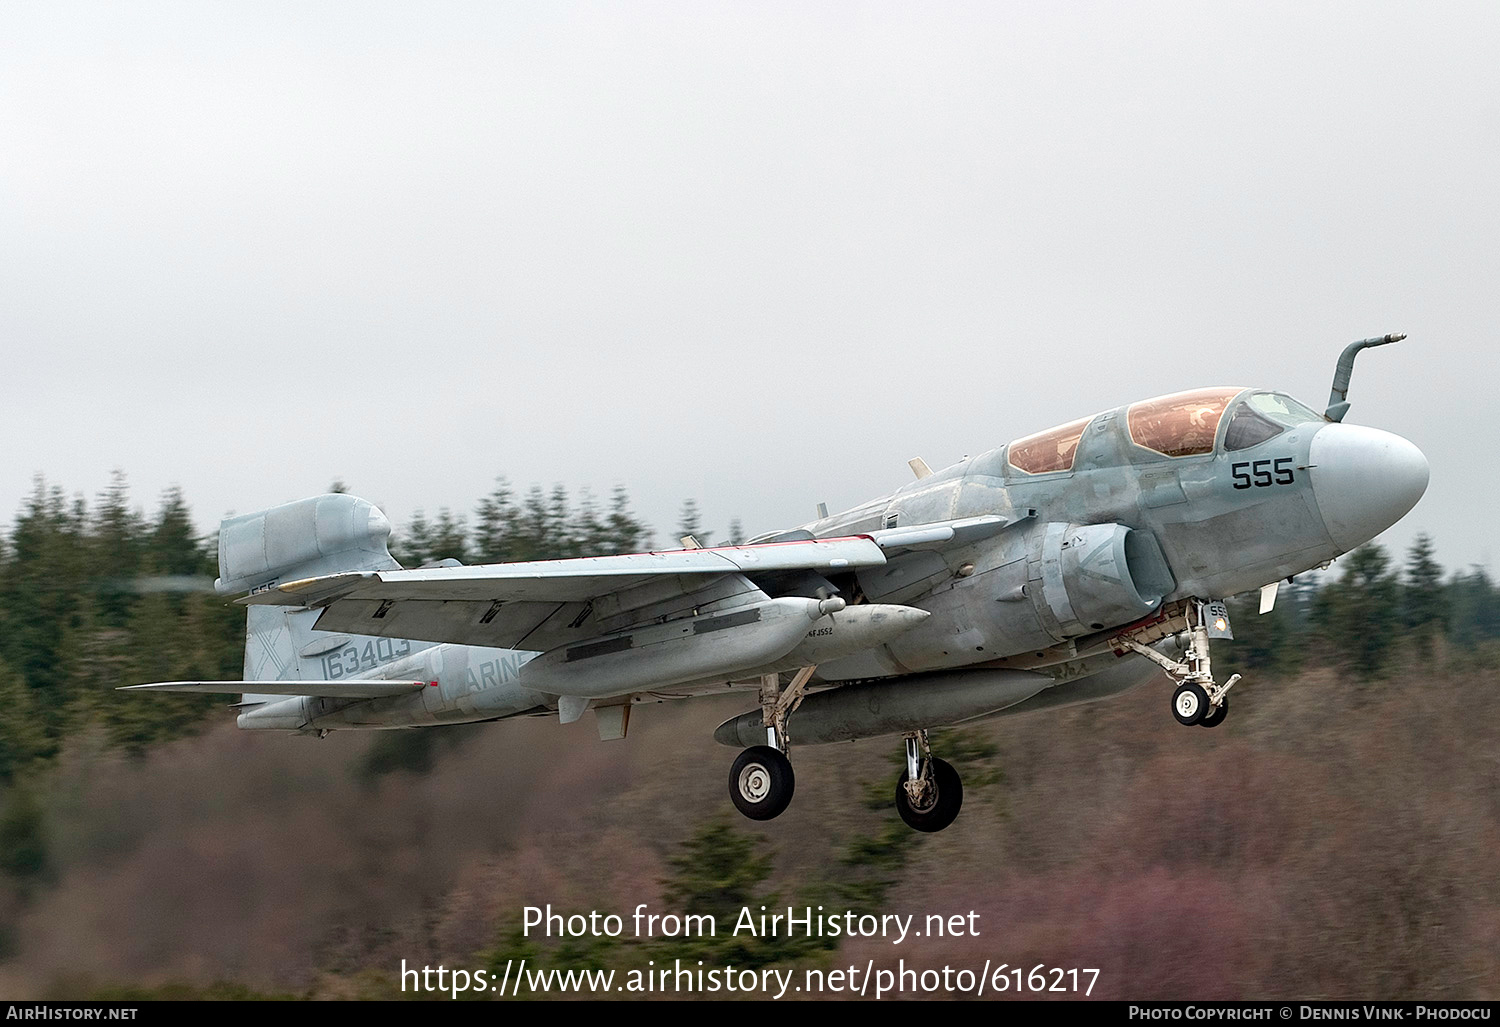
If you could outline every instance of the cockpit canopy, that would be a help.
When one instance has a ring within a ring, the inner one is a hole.
[[[1029,474],[1037,474],[1071,470],[1079,443],[1086,428],[1093,418],[1088,417],[1015,441],[1009,445],[1009,463],[1015,468]]]
[[[1131,444],[1167,457],[1175,458],[1212,454],[1227,414],[1222,444],[1226,452],[1246,449],[1266,441],[1299,424],[1325,418],[1285,394],[1230,387],[1219,387],[1186,391],[1136,403],[1126,408],[1122,419]],[[1012,442],[1007,449],[1007,464],[1026,475],[1071,471],[1084,433],[1098,415],[1074,421]]]
[[[1210,388],[1178,393],[1133,404],[1127,410],[1127,425],[1131,442],[1172,458],[1212,453],[1219,424],[1228,406],[1244,390],[1233,388]]]
[[[1254,392],[1244,398],[1232,415],[1224,436],[1224,449],[1231,452],[1249,448],[1282,434],[1287,429],[1312,421],[1323,422],[1325,418],[1289,396],[1280,393]]]

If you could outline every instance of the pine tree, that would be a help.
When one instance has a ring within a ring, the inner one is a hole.
[[[610,510],[607,520],[607,555],[641,552],[650,546],[650,535],[644,524],[631,512],[627,490],[621,485],[616,485],[612,492]]]
[[[1259,592],[1254,592],[1230,602],[1234,640],[1230,643],[1237,664],[1243,660],[1243,666],[1251,669],[1284,672],[1294,669],[1300,661],[1302,648],[1295,595],[1288,594],[1291,590],[1283,583],[1276,605],[1266,614],[1259,614]]]
[[[438,519],[431,525],[428,561],[451,559],[466,563],[468,556],[468,532],[464,518],[455,516],[446,506],[439,510]]]
[[[1404,623],[1420,654],[1425,657],[1431,655],[1434,637],[1447,620],[1447,597],[1442,578],[1442,569],[1435,559],[1435,548],[1431,537],[1424,533],[1418,535],[1408,551],[1402,593],[1402,610]]]
[[[158,512],[146,538],[146,561],[151,571],[158,574],[187,576],[209,572],[203,548],[200,543],[181,489],[175,485],[164,491]]]
[[[663,943],[663,956],[689,961],[698,959],[753,968],[795,957],[801,939],[732,932],[742,909],[776,908],[777,896],[761,891],[774,866],[771,855],[763,850],[764,842],[718,819],[705,824],[680,844],[680,851],[668,859],[673,873],[663,882],[665,902],[675,913],[712,916],[718,929],[714,937],[686,938]]]
[[[513,501],[513,493],[507,478],[499,477],[492,492],[481,500],[476,510],[473,536],[473,557],[477,563],[496,563],[513,561],[517,535],[519,530],[517,511]]]
[[[427,519],[423,510],[418,509],[413,515],[404,534],[392,537],[390,547],[393,556],[405,567],[410,568],[419,567],[431,561],[433,544],[433,528]]]
[[[87,514],[80,500],[70,506],[61,489],[36,478],[33,491],[12,527],[8,560],[0,581],[0,657],[24,678],[36,697],[38,713],[54,738],[60,732],[70,694],[66,672],[65,638],[91,616],[92,562],[95,547],[87,532]]]
[[[547,519],[548,559],[561,559],[574,557],[580,555],[578,538],[574,535],[567,490],[561,483],[555,484],[549,496]]]
[[[1389,653],[1395,642],[1400,622],[1400,593],[1398,580],[1390,570],[1390,560],[1384,549],[1376,543],[1369,543],[1350,553],[1338,584],[1322,587],[1314,606],[1314,619],[1321,633],[1341,659],[1363,678],[1378,676],[1384,669]]]
[[[48,738],[31,692],[22,677],[0,662],[0,709],[5,713],[0,718],[0,783],[9,783],[35,761],[51,756],[57,749],[57,744]]]
[[[1476,565],[1466,573],[1457,575],[1445,590],[1449,615],[1448,621],[1450,638],[1460,646],[1471,647],[1483,641],[1500,638],[1500,596],[1485,569]]]
[[[512,559],[527,561],[546,559],[548,516],[545,494],[539,485],[533,485],[528,490],[520,505],[517,534],[515,540],[516,548]]]
[[[696,500],[690,498],[684,501],[679,517],[679,524],[675,534],[679,539],[690,535],[694,537],[700,545],[706,547],[712,543],[709,533],[702,527],[700,512]]]
[[[589,488],[583,488],[580,493],[580,503],[578,512],[574,518],[571,529],[576,555],[586,557],[608,555],[609,549],[608,528],[605,520],[601,517],[597,501]]]
[[[90,712],[103,722],[112,744],[133,756],[143,756],[153,743],[192,733],[205,724],[207,714],[225,705],[221,696],[130,695],[116,690],[119,685],[170,680],[211,680],[218,676],[212,645],[198,622],[199,603],[177,601],[181,597],[153,591],[140,597],[124,630],[96,631],[87,650],[89,658],[79,663],[80,690]]]
[[[602,513],[593,493],[587,488],[581,490],[578,508],[572,507],[566,487],[560,483],[545,491],[541,485],[532,485],[518,503],[511,484],[502,476],[493,492],[478,503],[472,537],[472,555],[475,562],[488,563],[556,559],[640,551],[645,542],[646,528],[630,513],[628,496],[622,486],[614,488],[608,513]]]
[[[146,528],[143,516],[130,508],[127,482],[122,471],[112,473],[110,486],[98,496],[95,509],[89,525],[91,573],[96,577],[98,617],[102,622],[119,627],[128,616],[134,597],[131,582],[140,571],[146,550]]]

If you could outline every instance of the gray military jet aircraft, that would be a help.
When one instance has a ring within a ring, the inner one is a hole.
[[[1237,674],[1219,683],[1210,664],[1210,638],[1228,635],[1222,598],[1258,588],[1264,613],[1282,579],[1324,565],[1392,526],[1420,500],[1430,478],[1425,456],[1405,438],[1342,422],[1355,355],[1404,337],[1393,335],[1350,344],[1339,361],[1329,404],[1322,415],[1277,391],[1210,387],[1146,400],[1035,433],[935,472],[913,459],[916,481],[869,503],[736,545],[594,558],[478,566],[440,565],[404,571],[387,550],[391,524],[375,506],[349,495],[326,495],[223,521],[219,538],[219,594],[249,593],[244,681],[141,684],[130,689],[241,693],[239,727],[324,734],[331,730],[405,728],[542,715],[573,723],[592,708],[601,739],[625,738],[633,704],[670,698],[747,691],[757,708],[719,725],[716,740],[744,748],[729,771],[730,799],[750,819],[769,820],[787,809],[795,785],[788,747],[888,734],[905,735],[906,768],[894,791],[899,815],[915,830],[940,831],[956,818],[963,800],[960,776],[928,746],[928,728],[1097,700],[1124,692],[1164,672],[1176,684],[1171,711],[1182,725],[1222,724]]]

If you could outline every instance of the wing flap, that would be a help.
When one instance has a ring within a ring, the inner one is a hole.
[[[594,622],[586,620],[586,604],[472,601],[388,600],[345,598],[325,606],[315,626],[321,631],[353,631],[381,637],[414,639],[498,648],[551,649],[553,632],[540,631],[549,624],[564,630],[564,639],[572,635],[565,630],[582,616],[589,625],[580,636],[602,632]]]
[[[254,694],[261,695],[312,696],[334,698],[372,698],[404,694],[429,686],[431,682],[417,681],[370,679],[338,679],[334,680],[268,681],[181,681],[122,686],[116,690],[133,691],[181,692],[204,694]]]

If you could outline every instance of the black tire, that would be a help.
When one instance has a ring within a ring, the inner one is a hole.
[[[752,820],[763,821],[775,818],[787,809],[793,797],[795,783],[793,769],[785,754],[769,746],[754,746],[743,751],[733,763],[729,777],[729,789],[731,800],[740,813]]]
[[[1199,684],[1190,682],[1179,686],[1174,692],[1172,702],[1173,716],[1183,725],[1195,725],[1201,721],[1209,707],[1209,700],[1206,692]]]
[[[950,764],[943,760],[935,758],[931,760],[933,781],[936,793],[929,808],[919,810],[912,806],[905,785],[909,776],[904,770],[898,781],[896,791],[896,808],[902,820],[911,828],[928,833],[940,831],[952,824],[961,810],[963,799],[963,790],[960,776]]]
[[[1227,698],[1221,699],[1220,706],[1211,708],[1207,714],[1199,721],[1199,726],[1209,728],[1216,727],[1223,723],[1227,716],[1228,711]]]

